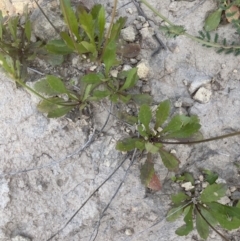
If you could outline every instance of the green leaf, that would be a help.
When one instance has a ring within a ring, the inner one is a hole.
[[[136,104],[141,105],[145,104],[150,105],[151,105],[152,101],[152,97],[148,94],[134,94],[133,96],[132,94],[132,99]]]
[[[120,94],[118,95],[120,100],[124,103],[128,103],[130,101],[131,97],[131,95],[125,95],[127,96],[123,95]]]
[[[133,68],[127,71],[126,72],[127,76],[126,80],[124,84],[120,89],[121,91],[124,90],[132,88],[134,86],[135,86],[136,83],[138,79],[137,72],[137,68]]]
[[[94,97],[97,99],[95,100],[99,100],[104,98],[110,95],[111,94],[109,90],[95,90],[93,93],[93,97]]]
[[[203,172],[205,176],[205,180],[211,185],[215,183],[215,182],[218,178],[218,174],[212,171],[208,170],[203,170]]]
[[[34,89],[37,91],[44,94],[51,96],[60,94],[67,93],[69,92],[64,85],[64,83],[58,78],[54,76],[49,75],[45,78],[41,80],[36,83],[35,82]]]
[[[168,100],[164,100],[166,101],[161,102],[158,107],[156,113],[156,118],[155,129],[157,130],[159,126],[160,128],[162,125],[167,119],[169,115],[170,111],[170,101]]]
[[[84,83],[89,84],[98,84],[102,82],[102,79],[105,77],[100,73],[92,73],[88,74],[82,77],[82,79],[81,79]]]
[[[163,163],[166,168],[170,171],[177,171],[179,167],[179,161],[177,159],[173,154],[169,153],[163,149],[160,149],[159,152]]]
[[[182,226],[175,231],[176,234],[180,236],[185,236],[189,234],[193,229],[194,228],[193,225],[193,213],[192,215],[193,209],[193,205],[191,205],[187,213],[184,218],[185,225]]]
[[[0,39],[2,40],[3,26],[3,17],[1,9],[0,11]]]
[[[31,23],[29,19],[27,19],[26,23],[25,21],[24,31],[27,38],[28,42],[30,42],[31,34],[31,26],[32,28]]]
[[[170,222],[172,222],[176,220],[176,219],[180,217],[180,216],[183,212],[183,210],[184,210],[182,206],[176,206],[178,207],[174,207],[172,208],[168,211],[166,220]]]
[[[212,211],[216,213],[220,213],[228,217],[234,217],[238,219],[240,219],[240,207],[232,207],[224,205],[221,204],[216,202],[211,202],[213,203],[207,203],[207,205],[211,210]]]
[[[85,32],[85,33],[88,37],[91,43],[95,45],[94,34],[94,22],[91,14],[89,14],[83,9],[82,9],[79,15],[79,20],[80,26]]]
[[[159,147],[157,147],[153,144],[149,142],[146,142],[145,145],[146,151],[151,153],[154,154],[158,153],[159,149]]]
[[[209,234],[209,227],[205,220],[203,218],[200,214],[199,211],[197,211],[196,216],[196,228],[201,238],[206,239],[207,239],[207,238]]]
[[[188,172],[185,172],[183,176],[184,176],[184,180],[187,181],[191,182],[193,186],[195,182],[195,180],[192,174]]]
[[[64,99],[57,97],[51,97],[46,100],[42,100],[37,106],[38,110],[44,113],[48,113],[48,117],[50,118],[54,118],[62,116],[66,114],[72,109],[75,107],[73,106],[64,106],[60,105],[66,103],[66,102]]]
[[[135,145],[136,148],[142,151],[145,150],[145,141],[141,140],[136,140]]]
[[[140,122],[141,123],[143,124],[147,132],[149,132],[149,125],[152,118],[152,113],[150,107],[147,105],[145,104],[141,106],[139,111],[138,118]]]
[[[154,165],[153,163],[147,160],[146,160],[144,164],[144,165],[141,166],[140,171],[141,174],[140,175],[141,182],[147,187],[154,175],[155,174]]]
[[[179,192],[176,194],[171,196],[172,201],[175,205],[179,205],[180,204],[184,201],[189,199],[189,195],[188,197],[184,192]]]
[[[217,221],[215,217],[214,213],[211,213],[211,210],[207,209],[204,207],[203,206],[200,210],[205,219],[213,226],[216,226],[218,222]]]
[[[210,14],[205,21],[204,28],[206,32],[207,30],[207,32],[215,30],[218,26],[220,22],[222,13],[222,9],[217,9],[217,10]]]
[[[199,123],[199,120],[197,116],[192,116],[190,117],[178,115],[178,116],[173,117],[173,119],[172,119],[167,127],[163,129],[163,132],[168,132],[168,134],[163,138],[185,138],[190,137],[199,131],[199,130],[201,126]]]
[[[81,53],[91,53],[95,56],[94,57],[96,57],[95,55],[97,54],[96,46],[93,44],[86,41],[84,41],[80,42],[80,43],[75,46],[77,46],[77,50]]]
[[[137,128],[140,135],[144,137],[148,137],[148,134],[145,127],[142,125],[138,125]]]
[[[73,49],[78,50],[76,49],[75,48],[75,41],[72,39],[71,38],[68,34],[69,33],[63,32],[61,32],[60,35],[61,37],[64,41],[70,50],[71,49],[75,50]]]
[[[110,39],[112,41],[114,41],[118,40],[120,33],[121,30],[124,26],[126,22],[127,18],[120,17],[113,25],[111,30]]]
[[[116,63],[116,45],[114,41],[110,41],[107,45],[103,54],[103,61],[105,65],[105,69],[106,75],[108,75],[110,68],[114,66]]]
[[[225,195],[226,191],[226,185],[222,184],[213,184],[208,186],[203,190],[203,191],[200,197],[200,200],[205,203],[208,202],[214,202],[218,200]]]
[[[50,118],[57,118],[65,115],[69,112],[74,108],[73,106],[67,107],[68,106],[63,106],[61,107],[54,109],[56,110],[49,111],[47,117]]]
[[[66,42],[61,39],[57,40],[52,40],[48,42],[45,46],[45,48],[46,48],[48,52],[56,54],[63,55],[69,54],[73,52],[73,49],[68,47],[66,44]]]
[[[138,118],[134,116],[127,113],[127,112],[120,111],[117,113],[117,117],[121,120],[126,122],[131,125],[133,125],[137,123],[138,122]]]
[[[163,132],[168,133],[168,132],[170,133],[175,132],[179,130],[185,125],[190,122],[190,117],[188,117],[184,115],[175,115],[170,121],[167,126],[163,129]]]
[[[12,17],[8,22],[8,29],[9,29],[14,41],[18,40],[17,39],[17,27],[19,19],[19,17]]]
[[[126,138],[121,141],[118,141],[116,146],[116,150],[123,151],[125,152],[133,150],[135,147],[135,145],[136,139],[130,138]]]
[[[79,41],[81,41],[80,34],[79,36],[78,29],[78,22],[74,12],[70,4],[70,0],[60,0],[60,4],[61,8],[64,18],[64,19],[70,30],[75,36],[78,40]]]

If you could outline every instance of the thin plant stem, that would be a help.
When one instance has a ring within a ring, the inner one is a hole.
[[[106,37],[106,41],[105,41],[101,55],[99,59],[101,60],[102,58],[108,43],[109,43],[110,36],[111,32],[113,26],[116,13],[118,0],[114,0],[114,4],[111,16],[111,20],[110,25],[108,29]]]
[[[201,143],[208,142],[216,140],[223,139],[234,136],[240,135],[240,131],[239,131],[237,132],[236,132],[228,134],[215,137],[205,139],[201,140],[191,141],[166,141],[159,139],[153,141],[157,143],[168,144],[197,144]]]

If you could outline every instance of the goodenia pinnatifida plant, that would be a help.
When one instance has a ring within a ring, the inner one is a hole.
[[[185,190],[171,196],[172,206],[167,215],[167,221],[173,222],[174,221],[182,216],[185,224],[177,229],[175,233],[180,236],[187,236],[195,227],[199,235],[204,240],[208,238],[210,230],[211,229],[217,233],[224,240],[231,241],[220,232],[219,233],[217,226],[219,226],[226,230],[232,230],[240,228],[240,200],[233,206],[223,205],[220,200],[226,195],[227,185],[222,183],[217,183],[218,175],[210,170],[202,170],[205,178],[202,182],[193,178],[192,174],[186,173],[172,179],[176,182],[180,183],[182,187],[185,187]],[[207,183],[206,187],[202,186]]]

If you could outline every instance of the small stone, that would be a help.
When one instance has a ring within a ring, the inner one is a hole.
[[[182,103],[182,107],[189,107],[193,106],[194,102],[191,98],[184,97],[186,98],[181,98]]]
[[[150,93],[151,91],[151,89],[149,85],[147,84],[146,84],[142,86],[142,92],[145,93]]]
[[[188,84],[187,80],[183,80],[183,83],[186,87]]]
[[[234,192],[238,189],[234,186],[233,186],[229,188],[230,190],[230,192]]]
[[[136,64],[138,61],[136,59],[132,58],[130,60],[131,64]]]
[[[94,71],[97,67],[98,66],[94,65],[89,68],[90,71]]]
[[[222,69],[226,68],[226,64],[222,64],[221,67]]]
[[[178,7],[178,3],[177,2],[173,2],[168,6],[170,7],[168,7],[170,11],[177,11]]]
[[[164,128],[158,127],[157,130],[159,132],[161,132],[163,129]]]
[[[207,187],[209,184],[208,182],[204,182],[203,181],[202,186],[203,189]]]
[[[231,198],[234,200],[240,200],[240,191],[235,191],[234,193],[233,191]]]
[[[31,241],[31,239],[30,238],[19,235],[18,235],[13,238],[11,238],[11,241]]]
[[[133,231],[132,229],[128,228],[125,230],[125,234],[128,236],[132,236],[134,232]]]
[[[117,78],[118,74],[118,71],[116,70],[111,70],[110,73],[111,76],[115,78]]]
[[[132,14],[133,14],[133,12],[132,8],[127,8],[126,11],[127,13]]]
[[[233,73],[237,73],[239,71],[235,69],[234,68]]]
[[[204,180],[204,179],[203,175],[201,175],[200,174],[199,179],[202,183]]]
[[[191,182],[188,182],[181,184],[181,188],[182,186],[186,191],[190,191],[190,190],[194,189],[194,187]]]
[[[208,103],[212,94],[212,92],[204,87],[203,87],[199,88],[199,89],[193,97],[193,99],[200,102],[201,103]]]
[[[191,83],[189,87],[189,92],[192,94],[198,89],[203,86],[211,82],[211,78],[207,76],[202,76],[200,77],[198,76],[194,78],[194,79]]]
[[[182,102],[183,101],[179,100],[175,102],[174,105],[177,109],[178,108],[182,107]]]
[[[143,23],[147,22],[146,21],[145,17],[139,15],[137,18],[137,20],[138,20]]]
[[[129,65],[124,65],[122,69],[122,71],[127,71],[133,68]]]
[[[143,28],[145,28],[149,27],[149,23],[147,22],[143,24]]]
[[[226,196],[223,197],[218,200],[218,203],[220,203],[224,205],[225,205],[231,202],[231,200]]]
[[[121,30],[121,35],[124,40],[129,42],[133,42],[136,38],[136,32],[135,28],[131,25],[126,28]]]
[[[138,71],[137,69],[137,73],[140,79],[146,79],[149,73],[149,68],[145,62],[142,62],[138,64],[137,67]]]
[[[171,149],[170,152],[172,154],[176,154],[177,153],[175,149]]]

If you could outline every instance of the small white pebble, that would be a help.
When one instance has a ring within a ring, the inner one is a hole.
[[[199,179],[202,183],[204,179],[203,175],[200,175],[199,178]]]
[[[176,154],[177,153],[175,149],[171,149],[170,153],[172,154]]]
[[[161,132],[163,129],[164,128],[158,127],[157,130],[159,132]]]
[[[128,237],[129,236],[133,235],[133,231],[130,229],[128,227],[125,231],[125,233]]]
[[[194,189],[194,187],[191,182],[188,182],[181,184],[181,188],[182,186],[186,191],[190,191],[190,190]]]
[[[223,70],[226,66],[226,64],[222,64],[221,67]]]
[[[210,184],[208,182],[204,182],[203,184],[202,182],[202,187],[205,188]]]
[[[98,66],[94,65],[89,68],[90,71],[94,71],[97,67]]]
[[[238,189],[234,186],[233,186],[229,188],[230,190],[230,192],[234,192]]]
[[[117,78],[118,74],[118,71],[116,70],[111,70],[110,73],[111,76],[115,78]]]
[[[233,73],[237,73],[239,71],[235,69],[234,68]]]
[[[127,13],[132,14],[133,14],[133,12],[132,8],[127,8],[126,11]]]

